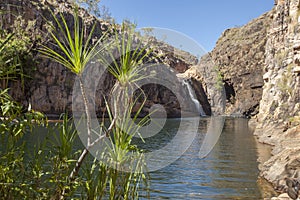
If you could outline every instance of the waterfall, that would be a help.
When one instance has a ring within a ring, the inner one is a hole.
[[[194,104],[196,108],[198,113],[202,116],[206,116],[206,115],[201,104],[200,103],[197,98],[194,90],[190,84],[187,80],[183,80],[182,82],[184,86],[185,85],[188,91],[190,97]]]

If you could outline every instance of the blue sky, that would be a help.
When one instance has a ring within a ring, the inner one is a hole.
[[[128,19],[137,23],[138,27],[157,27],[171,29],[183,33],[193,39],[202,46],[205,50],[209,51],[213,49],[217,40],[223,31],[232,27],[244,25],[251,20],[272,9],[275,0],[180,0],[113,0],[101,0],[100,5],[106,5],[117,22],[122,22],[123,19]]]

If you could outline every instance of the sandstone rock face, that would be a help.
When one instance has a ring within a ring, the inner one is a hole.
[[[293,199],[289,197],[287,193],[284,193],[282,194],[277,197],[274,197],[270,199],[272,200],[291,200]]]
[[[217,43],[215,48],[207,55],[203,57],[198,65],[193,67],[192,71],[197,72],[195,76],[199,76],[205,86],[204,87],[213,111],[216,114],[223,114],[239,116],[246,116],[250,117],[255,115],[258,113],[259,103],[262,97],[263,77],[263,72],[265,57],[265,46],[267,39],[267,32],[270,21],[270,13],[266,13],[260,17],[253,20],[244,26],[238,28],[234,28],[224,31]],[[221,92],[216,90],[220,89],[223,84],[226,95],[226,108],[225,112],[222,110],[224,102]]]
[[[71,24],[73,19],[71,13],[72,9],[71,4],[65,1],[41,1],[35,0],[31,1],[25,0],[1,0],[0,3],[1,9],[10,11],[3,15],[3,28],[13,31],[11,28],[15,24],[19,25],[21,30],[22,29],[28,33],[28,35],[31,39],[33,49],[32,53],[34,62],[30,63],[24,70],[28,72],[28,68],[35,68],[34,72],[31,70],[30,78],[26,79],[24,91],[20,89],[20,83],[16,82],[11,83],[11,95],[18,101],[22,102],[26,106],[31,105],[33,109],[43,112],[51,116],[53,115],[58,116],[64,112],[71,112],[72,89],[75,78],[74,74],[59,64],[48,59],[42,57],[37,50],[40,46],[38,44],[42,43],[46,45],[50,45],[49,35],[47,33],[47,23],[53,21],[53,18],[50,11],[51,9],[55,14],[59,11],[63,12],[67,21]],[[107,23],[97,20],[93,17],[87,14],[84,10],[80,10],[80,15],[87,25],[88,29],[92,28],[92,22],[97,23],[94,35],[95,38],[100,36],[107,28]],[[109,82],[106,87],[112,87]]]
[[[211,58],[208,53],[202,57],[199,64],[193,66],[184,73],[179,76],[181,76],[192,80],[193,86],[205,112],[209,115],[215,115],[224,114],[226,101],[225,92],[222,87],[218,87],[218,81],[217,73],[214,68],[214,64],[211,60]]]
[[[217,86],[220,81],[223,82],[226,94],[226,114],[249,116],[255,118],[250,121],[256,124],[255,134],[258,136],[260,142],[274,145],[271,158],[259,166],[261,171],[261,176],[265,178],[277,188],[283,192],[285,187],[284,177],[299,178],[300,176],[300,97],[300,0],[282,0],[277,3],[274,9],[242,27],[230,29],[226,30],[218,41],[213,51],[201,59],[199,64],[188,69],[184,74],[188,77],[193,77],[201,83],[206,94],[213,113],[222,114],[222,103],[223,105],[222,93],[216,91]]]
[[[31,105],[33,109],[40,111],[50,116],[56,117],[65,112],[71,113],[72,109],[72,92],[75,79],[75,75],[56,62],[42,57],[37,51],[33,55],[36,63],[32,63],[36,69],[30,79],[26,80],[24,92],[21,90],[20,83],[16,82],[11,84],[11,95],[26,106]],[[35,0],[0,0],[1,9],[10,11],[11,12],[3,15],[3,27],[9,30],[12,24],[17,21],[16,15],[20,15],[22,20],[20,27],[26,31],[26,27],[31,27],[31,35],[33,46],[38,47],[39,43],[50,45],[51,39],[47,33],[47,20],[51,21],[53,18],[49,9],[51,9],[54,13],[63,12],[67,22],[72,26],[72,5],[66,1],[55,1],[47,0],[43,1]],[[188,90],[179,83],[173,87],[175,87],[176,94],[160,85],[150,85],[146,86],[145,92],[148,98],[142,111],[142,115],[146,115],[153,104],[162,104],[166,110],[169,117],[180,117],[180,112],[182,109],[187,112],[195,110],[195,104],[179,105],[177,98],[182,99],[189,97]],[[196,58],[188,53],[180,51],[169,45],[159,42],[154,39],[153,44],[158,47],[154,49],[154,54],[164,54],[154,61],[163,64],[174,74],[185,72],[191,65],[195,65],[198,61]],[[115,79],[109,73],[105,73],[101,79],[101,83],[96,91],[95,109],[97,116],[102,116],[106,108],[104,98],[109,99],[110,91],[113,87],[115,83]],[[111,25],[104,21],[99,20],[88,14],[85,10],[81,9],[79,13],[87,26],[88,32],[94,23],[96,23],[96,27],[92,38],[96,39],[100,37],[104,31],[108,30]],[[205,98],[205,95],[200,95],[199,98]],[[189,98],[185,100],[191,101]]]
[[[268,32],[265,50],[265,67],[263,70],[263,76],[264,82],[262,99],[260,103],[259,113],[255,120],[257,123],[255,134],[258,135],[260,141],[269,144],[274,145],[272,158],[261,166],[262,171],[261,175],[274,184],[277,188],[281,188],[285,184],[283,180],[286,177],[298,178],[300,171],[300,147],[299,143],[300,139],[300,128],[299,124],[300,106],[300,76],[298,70],[300,64],[299,60],[300,56],[300,50],[299,46],[300,42],[300,23],[299,18],[300,4],[300,0],[279,1],[273,10],[272,19]]]
[[[153,104],[162,104],[165,108],[169,117],[180,117],[181,107],[178,102],[178,98],[183,99],[190,96],[187,88],[181,85],[182,81],[187,81],[195,89],[195,95],[202,105],[205,114],[223,114],[254,117],[253,121],[256,125],[255,133],[261,142],[273,145],[273,157],[260,166],[261,175],[277,187],[282,188],[284,184],[284,177],[300,178],[300,45],[300,0],[278,0],[273,10],[241,27],[225,30],[213,51],[202,57],[199,63],[196,58],[186,53],[180,52],[168,45],[160,44],[160,48],[154,51],[158,54],[165,54],[155,62],[163,63],[177,74],[181,82],[174,86],[180,97],[160,85],[151,84],[144,87],[148,98],[142,114],[147,114]],[[33,109],[43,112],[49,115],[58,115],[66,111],[71,112],[72,98],[72,92],[75,76],[61,65],[40,56],[38,52],[34,52],[34,57],[36,70],[26,82],[24,92],[21,88],[21,84],[17,82],[11,84],[11,94],[26,106],[30,103]],[[31,33],[33,47],[37,46],[39,42],[48,42],[45,18],[50,20],[51,16],[48,7],[55,11],[64,11],[68,22],[72,22],[71,7],[66,1],[38,0],[0,0],[1,9],[10,11],[14,14],[4,14],[2,21],[2,27],[8,29],[17,21],[16,14],[20,14],[24,20],[18,22],[21,28]],[[96,96],[102,97],[96,99],[96,113],[100,117],[105,110],[104,96],[107,100],[110,92],[115,83],[115,79],[107,73],[101,79],[102,83],[96,92]],[[103,31],[109,29],[110,24],[106,22],[97,20],[81,9],[80,14],[88,25],[96,22],[95,38],[99,37]],[[191,104],[184,108],[186,111],[195,110],[195,105]]]
[[[154,39],[154,45],[160,48],[155,49],[155,53],[164,55],[155,61],[164,64],[172,69],[177,73],[182,73],[184,78],[189,80],[195,91],[195,95],[202,105],[206,115],[216,114],[224,114],[242,116],[254,116],[257,112],[262,93],[263,79],[263,67],[267,25],[269,21],[269,14],[266,14],[242,27],[225,30],[213,51],[202,58],[200,62],[193,56],[185,52],[179,51],[175,48],[166,44],[160,43]],[[72,89],[74,82],[74,75],[62,66],[52,61],[41,57],[38,53],[35,54],[36,66],[36,72],[32,75],[32,79],[26,82],[25,92],[21,91],[16,83],[12,85],[12,95],[22,102],[26,105],[31,104],[34,109],[41,111],[47,114],[56,116],[65,111],[71,112]],[[8,9],[21,15],[24,20],[23,24],[24,28],[31,22],[36,34],[43,38],[49,39],[46,34],[45,19],[52,19],[48,6],[55,12],[64,11],[68,22],[72,23],[72,17],[69,13],[73,11],[68,1],[31,1],[27,0],[17,1],[0,0],[0,4],[4,9]],[[175,100],[176,96],[160,86],[153,85],[152,89],[147,90],[150,99],[146,102],[144,113],[155,103],[162,104],[168,112],[170,117],[179,117],[180,105]],[[99,97],[102,93],[103,98],[97,98],[96,105],[96,111],[99,116],[105,110],[104,97],[107,98],[110,90],[116,81],[107,74],[104,78],[104,82],[96,92]],[[110,24],[106,22],[97,20],[81,9],[80,13],[84,20],[88,25],[97,24],[94,36],[96,38],[109,28]],[[5,18],[4,25],[9,25],[14,23],[15,17],[8,14]],[[179,98],[184,98],[187,93],[187,89],[184,90]],[[36,46],[41,41],[33,37],[33,42]],[[193,105],[183,109],[189,110],[193,110]],[[7,5],[17,5],[17,7],[9,6]],[[179,89],[182,85],[175,86]],[[222,90],[223,83],[225,90]]]

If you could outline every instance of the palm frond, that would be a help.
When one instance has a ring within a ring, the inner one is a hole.
[[[124,85],[133,83],[147,77],[142,73],[148,65],[145,66],[146,58],[149,57],[152,51],[147,44],[142,44],[142,42],[134,39],[137,37],[134,26],[127,25],[123,25],[121,30],[115,28],[113,41],[107,50],[109,59],[103,59],[104,63],[108,67],[108,71],[122,84]]]
[[[60,20],[52,11],[51,13],[55,23],[58,27],[58,31],[56,31],[55,26],[50,24],[51,29],[50,35],[53,41],[53,45],[57,46],[57,51],[44,45],[39,50],[44,56],[49,58],[61,64],[79,76],[83,72],[88,62],[100,51],[99,44],[106,35],[106,33],[103,34],[95,44],[91,45],[91,41],[93,34],[95,30],[95,23],[93,26],[87,37],[84,36],[84,31],[86,27],[84,25],[80,26],[80,19],[76,8],[73,16],[74,28],[71,30],[63,14],[60,12]]]

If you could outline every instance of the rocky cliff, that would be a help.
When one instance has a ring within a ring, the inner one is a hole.
[[[241,27],[226,30],[222,35],[218,41],[215,48],[207,56],[202,58],[199,65],[191,67],[187,72],[193,77],[200,76],[211,105],[221,105],[222,101],[212,98],[215,93],[210,80],[214,75],[208,72],[207,66],[214,64],[216,70],[209,70],[212,72],[217,70],[222,78],[215,78],[214,82],[222,81],[226,92],[226,114],[249,116],[253,118],[249,123],[255,127],[255,133],[258,137],[260,142],[269,144],[273,146],[272,157],[268,160],[260,165],[261,176],[273,184],[276,189],[281,192],[286,191],[287,187],[285,181],[286,178],[300,179],[300,138],[300,0],[282,0],[280,1],[275,1],[275,7],[269,12]]]
[[[300,29],[300,0],[278,0],[273,10],[265,14],[243,26],[229,29],[223,32],[213,51],[202,57],[198,65],[196,59],[188,54],[177,55],[175,49],[168,45],[162,45],[155,52],[165,54],[157,61],[165,64],[177,72],[180,79],[189,79],[189,84],[193,86],[196,96],[201,103],[206,114],[223,114],[252,117],[251,124],[256,126],[255,133],[261,142],[273,145],[273,156],[266,162],[260,165],[261,175],[280,189],[285,189],[284,177],[299,178],[300,166]],[[34,57],[36,70],[25,84],[25,91],[21,90],[20,83],[12,83],[11,94],[27,105],[31,103],[34,109],[50,114],[58,115],[63,112],[71,110],[72,89],[74,81],[74,76],[62,66],[47,59],[41,58],[36,51]],[[2,15],[1,26],[10,30],[10,25],[15,24],[35,35],[41,35],[32,39],[33,47],[40,42],[47,42],[47,37],[45,23],[45,18],[50,18],[49,7],[54,10],[60,10],[70,17],[71,7],[66,1],[10,0],[0,0],[1,9],[11,11]],[[180,106],[173,93],[160,85],[148,85],[144,88],[149,98],[146,104],[145,112],[154,104],[158,103],[165,106],[170,116],[179,116]],[[101,35],[102,31],[108,29],[110,24],[96,19],[82,10],[81,16],[89,23],[97,23],[95,35]],[[109,90],[114,86],[114,79],[107,73],[97,93],[108,95]],[[96,103],[98,115],[102,113],[105,108],[103,99],[99,98]],[[182,97],[189,96],[187,89],[181,92]],[[21,15],[21,20],[15,16]],[[191,104],[190,109],[194,109]]]
[[[33,109],[46,113],[50,117],[56,117],[65,112],[71,113],[72,93],[75,75],[61,65],[41,56],[37,51],[34,51],[32,60],[36,62],[29,63],[35,70],[25,82],[25,88],[23,91],[20,82],[14,82],[10,84],[11,89],[10,91],[11,95],[26,106],[30,103]],[[1,22],[2,28],[13,32],[16,24],[20,29],[28,31],[31,42],[36,50],[41,43],[51,46],[51,39],[47,33],[47,23],[53,21],[50,11],[51,9],[54,13],[63,12],[70,26],[72,26],[72,5],[65,0],[55,1],[47,0],[43,1],[35,0],[0,0],[1,10],[9,11],[1,13]],[[180,84],[176,86],[179,92],[175,95],[173,92],[162,86],[154,84],[146,86],[145,90],[148,97],[142,113],[144,116],[148,112],[150,107],[155,104],[160,104],[164,106],[169,117],[180,117],[180,110],[191,111],[195,110],[195,104],[190,104],[183,108],[179,104],[176,95],[183,99],[189,95],[187,88],[183,88]],[[159,42],[154,39],[151,44],[155,46],[153,54],[164,54],[154,62],[162,63],[177,73],[182,73],[198,62],[196,58],[188,53],[180,51],[169,45]],[[103,78],[101,86],[97,89],[96,108],[96,113],[101,116],[106,108],[104,98],[108,99],[109,93],[115,83],[115,79],[107,72]],[[96,28],[93,36],[95,40],[105,31],[110,29],[111,24],[107,22],[97,19],[89,14],[84,10],[80,8],[80,15],[85,24],[87,24],[87,31],[89,31],[94,23],[96,23]],[[208,103],[206,106],[209,113],[209,105]],[[203,96],[203,92],[199,93]]]
[[[30,43],[32,44],[32,62],[25,66],[23,66],[25,73],[28,73],[28,68],[35,69],[30,71],[29,77],[25,80],[24,90],[20,82],[14,82],[10,83],[10,92],[12,96],[26,107],[31,104],[33,109],[43,112],[51,116],[53,114],[60,115],[60,113],[71,110],[71,105],[72,89],[74,81],[74,75],[62,66],[48,59],[42,57],[37,50],[40,44],[50,44],[51,42],[48,32],[48,23],[54,20],[50,11],[53,11],[54,13],[63,12],[68,22],[71,24],[73,19],[71,13],[73,10],[71,4],[65,1],[51,1],[5,0],[0,1],[1,10],[6,11],[1,13],[1,24],[3,29],[13,32],[24,31],[30,39]],[[99,35],[108,28],[109,24],[102,21],[97,20],[93,17],[83,10],[81,10],[80,15],[90,29],[93,22],[97,24],[94,36]],[[110,81],[106,80],[107,87],[111,87]],[[107,90],[107,88],[103,88],[103,90]]]
[[[259,113],[253,121],[257,124],[255,134],[259,137],[260,141],[274,146],[273,151],[273,157],[261,166],[262,176],[274,184],[277,188],[282,189],[285,184],[284,178],[288,177],[293,178],[299,178],[300,168],[300,117],[300,26],[300,0],[282,0],[277,2],[272,14],[272,20],[267,35],[267,40],[265,48],[265,67],[263,68],[264,76],[263,74],[264,84],[262,98],[260,105]]]
[[[199,64],[186,71],[185,75],[201,81],[211,106],[215,113],[221,113],[223,101],[216,91],[216,84],[223,83],[226,95],[226,103],[225,114],[252,117],[250,125],[255,127],[255,133],[258,137],[260,142],[269,144],[273,146],[272,157],[267,161],[260,165],[261,176],[273,184],[278,191],[283,192],[287,190],[285,178],[300,179],[300,82],[300,0],[281,0],[275,2],[275,7],[269,12],[264,14],[258,18],[253,20],[244,26],[226,30],[221,36],[212,52],[202,58]]]
[[[155,41],[155,45],[160,48],[154,50],[159,54],[164,54],[156,62],[163,63],[176,71],[176,73],[184,73],[178,77],[185,79],[189,79],[189,84],[191,84],[195,90],[195,95],[202,105],[206,115],[217,114],[224,114],[225,103],[226,105],[225,114],[240,116],[253,116],[258,113],[259,102],[262,95],[263,77],[262,79],[265,56],[264,52],[265,50],[266,36],[270,18],[269,14],[266,14],[242,27],[229,29],[224,32],[218,41],[215,49],[206,56],[204,56],[199,64],[196,58],[184,52],[180,52],[169,45]],[[21,91],[20,83],[13,83],[11,93],[16,98],[26,106],[30,103],[34,109],[41,111],[51,116],[56,116],[66,111],[71,112],[71,105],[72,89],[74,81],[74,75],[60,65],[47,59],[40,57],[39,53],[35,52],[34,57],[36,72],[31,75],[31,79],[27,80],[25,86],[25,91]],[[68,22],[72,24],[72,5],[66,1],[43,1],[15,0],[11,1],[5,0],[0,0],[1,10],[7,10],[11,12],[2,14],[2,27],[10,29],[12,24],[19,24],[20,28],[27,29],[31,34],[32,41],[35,47],[40,43],[47,43],[51,42],[47,36],[46,20],[52,19],[49,9],[55,12],[59,11],[65,13]],[[176,99],[177,97],[169,90],[157,85],[147,86],[147,96],[150,98],[146,102],[145,108],[142,112],[146,113],[152,105],[157,103],[164,105],[170,117],[179,117],[181,108]],[[83,10],[80,13],[86,24],[90,25],[97,23],[94,35],[95,39],[111,26],[109,23],[97,19]],[[100,97],[102,93],[107,98],[110,90],[116,81],[107,73],[102,85],[97,92]],[[96,111],[99,116],[103,113],[105,107],[103,98],[97,98],[96,104],[97,106]],[[181,98],[189,96],[187,89],[181,90],[182,86],[178,85],[179,91]],[[189,105],[187,110],[195,110],[194,105]],[[226,90],[222,91],[223,84]]]
[[[261,99],[263,91],[263,71],[265,64],[265,48],[267,40],[267,33],[271,18],[271,13],[267,13],[241,27],[231,28],[223,32],[214,49],[207,55],[203,57],[198,65],[192,67],[186,73],[196,77],[198,76],[205,86],[206,93],[215,113],[218,114],[224,114],[238,116],[245,116],[250,117],[256,115],[259,109],[259,103]],[[222,98],[220,98],[216,89],[221,88],[224,86],[226,97],[226,108],[224,113],[221,108],[224,103]]]

